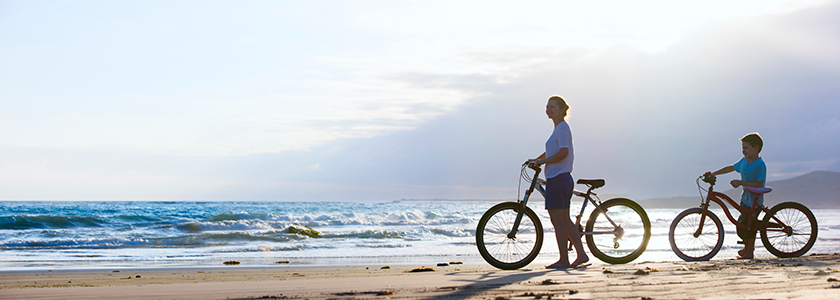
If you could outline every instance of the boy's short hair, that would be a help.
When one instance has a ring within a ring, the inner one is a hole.
[[[743,142],[745,142],[754,147],[757,146],[758,148],[758,152],[762,152],[761,151],[763,147],[763,141],[759,134],[754,132],[746,135],[740,139]]]

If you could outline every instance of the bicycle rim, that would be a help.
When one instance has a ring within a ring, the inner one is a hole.
[[[594,233],[586,235],[587,244],[593,255],[605,262],[612,264],[618,264],[627,263],[635,259],[644,252],[651,236],[650,222],[644,210],[636,203],[628,199],[612,199],[602,203],[601,208],[606,214],[619,228],[614,227],[602,212],[596,208],[590,216],[584,231]],[[609,234],[617,230],[623,231],[623,234]]]
[[[483,215],[476,230],[476,240],[479,251],[484,259],[493,266],[502,269],[518,269],[528,264],[536,258],[542,245],[543,237],[543,232],[541,224],[536,214],[530,209],[526,207],[517,232],[514,238],[508,237],[517,216],[518,203],[509,202],[495,205]]]
[[[775,229],[785,226],[789,226],[792,229],[788,232],[778,231],[761,231],[761,239],[766,249],[773,254],[779,257],[797,257],[802,255],[809,251],[817,239],[817,221],[809,209],[801,204],[790,202],[785,202],[775,206],[770,210],[770,214],[765,215],[762,228]],[[777,223],[770,215],[781,221],[781,224]]]
[[[723,225],[717,216],[710,212],[706,211],[706,217],[703,223],[703,230],[699,236],[694,236],[700,224],[701,217],[700,208],[692,208],[682,212],[675,218],[670,227],[669,234],[669,240],[672,249],[677,256],[686,261],[703,261],[708,260],[715,256],[722,246],[724,239]]]

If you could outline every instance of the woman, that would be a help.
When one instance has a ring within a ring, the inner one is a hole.
[[[579,231],[570,218],[570,204],[574,186],[574,182],[570,173],[573,167],[574,151],[570,127],[565,121],[569,107],[563,97],[555,95],[549,98],[546,107],[546,114],[554,122],[554,131],[546,143],[546,152],[531,161],[537,164],[546,164],[544,173],[547,180],[545,206],[549,213],[554,228],[560,254],[559,260],[545,268],[565,268],[581,266],[590,260],[583,249]],[[569,263],[567,243],[571,239],[577,255],[575,262]]]

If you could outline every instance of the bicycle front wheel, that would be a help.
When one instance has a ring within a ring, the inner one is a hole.
[[[486,261],[495,267],[507,270],[522,268],[534,260],[539,253],[543,242],[543,228],[537,215],[529,207],[524,207],[522,218],[517,231],[511,235],[512,229],[519,210],[520,204],[515,202],[504,202],[491,207],[481,218],[476,229],[476,242],[479,252]]]
[[[701,208],[691,208],[682,212],[675,218],[670,226],[669,233],[669,241],[672,249],[677,256],[686,261],[705,261],[710,259],[716,255],[722,247],[724,240],[724,232],[723,225],[718,217],[710,211],[706,211],[702,229],[699,235],[695,235],[701,223]]]
[[[812,212],[806,206],[793,202],[785,202],[774,206],[765,216],[761,227],[768,230],[761,230],[761,239],[763,244],[768,251],[774,255],[784,258],[801,256],[811,249],[817,238],[818,227],[816,219]],[[777,222],[774,218],[781,221],[781,223]]]
[[[612,264],[620,264],[627,263],[639,257],[645,250],[651,236],[651,226],[648,216],[641,206],[630,199],[618,198],[605,201],[592,212],[587,222],[585,229],[587,245],[594,256],[603,261]]]

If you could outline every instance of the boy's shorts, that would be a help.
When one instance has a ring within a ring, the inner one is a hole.
[[[757,230],[747,230],[736,226],[736,230],[737,234],[742,240],[749,239],[755,239]],[[747,219],[749,216],[749,214],[741,213],[737,221],[742,224],[747,225]],[[753,229],[757,228],[760,224],[760,222],[757,218],[753,219],[751,224],[749,224],[750,228]],[[751,206],[747,204],[742,202],[740,207],[746,209],[751,209]]]
[[[545,209],[569,209],[572,195],[573,195],[574,181],[570,173],[564,173],[548,179],[547,178],[545,200]]]

